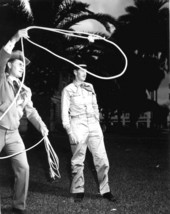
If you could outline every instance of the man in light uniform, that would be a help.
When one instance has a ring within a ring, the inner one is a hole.
[[[99,122],[99,113],[98,106],[94,89],[92,84],[84,82],[86,78],[87,73],[85,69],[78,69],[80,68],[74,70],[75,80],[70,84],[64,88],[62,92],[61,103],[62,120],[63,126],[66,130],[69,137],[72,153],[71,165],[72,169],[72,176],[71,193],[73,193],[75,202],[81,202],[84,196],[84,162],[87,148],[87,146],[92,154],[94,163],[97,173],[100,194],[105,198],[111,201],[115,202],[115,199],[111,193],[110,190],[108,178],[109,164],[105,148],[103,138],[103,134]],[[86,65],[82,63],[81,67],[86,67]]]
[[[0,119],[0,152],[3,148],[7,155],[11,155],[21,151],[25,150],[25,147],[18,130],[20,120],[24,113],[30,122],[40,131],[43,136],[48,135],[48,130],[46,126],[39,115],[37,111],[33,106],[31,98],[32,94],[30,88],[24,85],[23,86],[18,97],[16,101],[7,113],[4,115],[4,113],[13,101],[21,84],[19,78],[21,78],[23,74],[24,70],[24,60],[21,51],[12,51],[16,43],[23,37],[28,38],[27,31],[24,29],[18,31],[4,47],[0,51],[0,117],[3,115],[5,116]],[[13,206],[12,213],[26,213],[26,201],[28,189],[29,179],[29,167],[27,159],[26,151],[11,158],[12,166],[14,172],[15,178],[14,189],[13,202]],[[25,59],[26,64],[28,64],[30,60]]]

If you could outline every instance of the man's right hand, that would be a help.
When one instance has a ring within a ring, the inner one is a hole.
[[[69,135],[69,139],[71,144],[77,145],[78,143],[77,137],[72,133],[70,134]]]
[[[26,29],[20,29],[22,30],[18,30],[18,31],[11,39],[11,41],[15,43],[19,41],[22,37],[27,39],[28,37],[29,39],[28,33]]]

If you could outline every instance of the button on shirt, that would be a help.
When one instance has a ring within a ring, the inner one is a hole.
[[[88,83],[83,83],[83,85],[77,85],[75,81],[64,88],[62,92],[61,102],[62,120],[63,126],[66,130],[68,134],[71,132],[70,127],[70,118],[73,117],[81,115],[89,116],[87,115],[94,115],[99,121],[99,113],[98,106],[95,93],[92,84]]]

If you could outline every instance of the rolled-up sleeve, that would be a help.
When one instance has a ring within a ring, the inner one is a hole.
[[[6,65],[8,60],[9,60],[10,56],[15,45],[13,42],[9,41],[2,49],[1,47],[0,54],[0,79],[3,79],[5,72]]]
[[[15,45],[15,42],[11,41],[7,41],[9,42],[4,46],[4,50],[8,53],[11,54],[13,49]]]
[[[66,91],[68,90],[64,88],[62,92],[61,99],[61,117],[63,126],[66,130],[67,134],[71,134],[70,118],[69,112],[70,106],[70,95],[68,91]]]
[[[6,74],[5,76],[5,70],[8,59],[9,61],[10,54],[8,53],[2,48],[0,51],[0,80],[4,78],[5,78]]]

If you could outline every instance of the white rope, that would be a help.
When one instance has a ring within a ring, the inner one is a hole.
[[[45,147],[47,152],[47,156],[49,164],[49,173],[51,178],[55,179],[55,176],[58,176],[56,177],[61,178],[61,176],[59,172],[59,161],[58,157],[55,152],[47,136],[44,139]]]
[[[58,157],[55,152],[47,136],[44,136],[42,139],[32,146],[27,149],[20,151],[11,155],[6,156],[2,157],[0,157],[0,160],[2,160],[10,158],[20,154],[24,152],[26,152],[36,147],[37,146],[44,140],[45,150],[46,148],[47,155],[49,166],[49,173],[51,178],[55,179],[55,176],[58,176],[56,177],[61,178],[61,176],[59,170],[59,161]]]
[[[24,152],[26,152],[32,149],[37,146],[43,141],[45,137],[44,136],[41,140],[34,145],[30,147],[29,148],[18,152],[11,155],[6,156],[2,157],[0,157],[0,160],[7,159],[15,156],[20,154]]]
[[[67,59],[68,58],[63,57],[58,55],[46,48],[41,45],[38,44],[34,42],[27,38],[26,37],[27,41],[28,41],[36,46],[45,50],[55,56],[59,58],[68,62],[78,68],[84,70],[89,74],[97,78],[105,80],[109,80],[117,78],[123,75],[125,72],[127,68],[128,62],[127,58],[125,54],[121,48],[115,43],[105,38],[98,35],[84,32],[78,31],[73,31],[57,29],[50,28],[37,26],[31,26],[25,29],[29,30],[28,31],[32,29],[39,29],[46,30],[50,31],[67,35],[77,37],[84,39],[88,39],[90,42],[94,42],[96,40],[102,40],[114,46],[120,51],[123,56],[125,60],[125,64],[124,68],[121,73],[110,77],[103,77],[99,75],[97,75],[81,67],[72,61]],[[88,37],[75,35],[75,33],[77,34],[81,34],[88,35]]]

